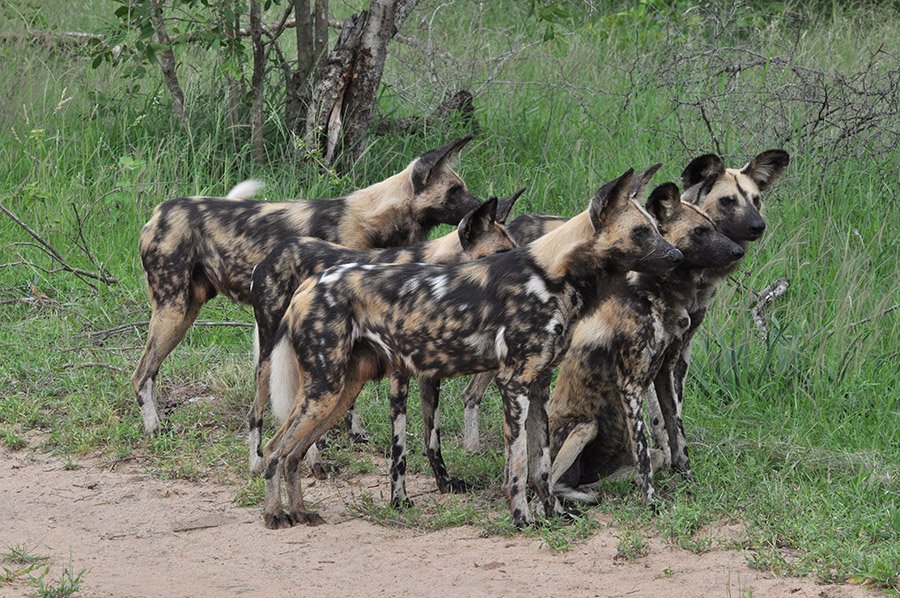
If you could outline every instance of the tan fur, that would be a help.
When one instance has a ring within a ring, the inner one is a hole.
[[[569,255],[579,247],[591,239],[594,231],[588,212],[584,211],[531,243],[530,251],[538,265],[552,277],[559,278],[564,274]]]

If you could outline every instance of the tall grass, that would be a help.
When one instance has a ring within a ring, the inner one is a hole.
[[[213,78],[203,76],[216,62],[210,55],[192,54],[185,79],[195,129],[185,134],[173,119],[164,87],[153,77],[134,88],[114,66],[90,69],[88,59],[67,53],[11,44],[1,46],[0,101],[0,201],[56,244],[75,266],[92,267],[76,248],[77,230],[72,204],[78,206],[90,251],[120,282],[94,292],[74,277],[21,265],[0,267],[0,300],[42,299],[0,306],[0,429],[7,445],[20,447],[31,430],[41,431],[31,448],[146,456],[149,469],[163,475],[189,477],[213,473],[230,482],[244,475],[244,417],[251,393],[248,333],[239,329],[195,329],[162,368],[163,395],[215,394],[217,401],[179,402],[166,406],[171,427],[154,439],[143,439],[128,377],[144,334],[133,330],[98,344],[80,333],[147,318],[148,307],[137,251],[138,231],[161,199],[185,194],[222,194],[245,177],[263,178],[268,198],[334,196],[379,180],[463,129],[374,138],[363,160],[342,177],[296,160],[277,124],[278,98],[271,99],[269,161],[251,161],[247,130],[224,128],[224,106]],[[638,513],[633,490],[613,488],[605,509],[618,513],[623,525],[649,526],[688,547],[704,524],[733,517],[748,525],[745,541],[754,565],[792,573],[814,572],[824,579],[867,578],[896,587],[900,547],[900,509],[898,505],[900,312],[883,313],[900,300],[899,152],[865,151],[838,158],[788,144],[793,160],[787,174],[766,196],[769,228],[732,281],[723,286],[697,339],[687,393],[686,424],[700,482],[693,489],[666,477],[660,482],[667,504],[653,521]],[[691,14],[679,1],[668,25],[624,9],[614,18],[576,18],[561,24],[557,38],[516,53],[497,71],[479,55],[495,56],[540,39],[540,29],[517,3],[457,3],[442,7],[433,20],[435,45],[461,58],[455,69],[414,59],[416,50],[394,44],[380,109],[393,115],[424,111],[442,91],[464,86],[483,89],[476,99],[479,136],[464,152],[459,170],[475,193],[486,196],[529,186],[518,212],[576,213],[600,184],[627,168],[665,162],[657,181],[675,180],[697,148],[714,151],[702,121],[676,109],[672,99],[695,97],[709,89],[660,87],[649,74],[672,57],[662,54],[663,41],[682,30],[684,44],[693,44]],[[836,3],[823,15],[798,5],[779,12],[754,11],[725,41],[766,53],[789,53],[797,62],[834,71],[857,68],[872,48],[900,52],[900,25],[895,8],[874,4],[848,9]],[[501,483],[500,400],[492,391],[485,406],[486,455],[465,456],[458,447],[460,382],[449,383],[444,421],[450,466],[489,489]],[[715,123],[728,163],[738,165],[775,142],[773,134],[755,105],[745,102],[746,112]],[[62,28],[63,3],[23,3],[18,10],[3,8],[1,29]],[[770,311],[770,334],[760,341],[750,316],[753,293],[781,276],[791,279],[790,290]],[[24,258],[46,269],[53,266],[15,225],[0,221],[2,263]],[[359,403],[377,448],[388,446],[386,394],[374,385]],[[110,4],[93,1],[67,27],[100,30]],[[249,310],[219,300],[205,307],[202,319],[250,319]],[[749,72],[741,81],[749,93],[788,75],[775,69]],[[413,414],[412,470],[425,471],[417,445],[420,430]],[[418,10],[429,19],[438,5],[426,2]]]

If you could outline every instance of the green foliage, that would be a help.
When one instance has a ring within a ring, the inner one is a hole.
[[[175,196],[224,193],[236,183],[250,177],[266,180],[266,198],[338,196],[402,170],[415,155],[465,130],[432,128],[410,135],[374,137],[365,158],[340,178],[314,164],[297,164],[288,148],[271,152],[267,163],[251,163],[246,139],[226,128],[219,80],[227,49],[214,40],[187,53],[200,75],[185,82],[189,99],[204,107],[187,135],[163,109],[157,71],[150,68],[136,93],[128,61],[147,58],[127,35],[125,57],[90,68],[90,60],[15,43],[0,46],[5,101],[0,104],[0,201],[50,240],[78,267],[94,268],[76,244],[80,234],[72,205],[78,207],[88,248],[121,282],[95,291],[56,267],[12,221],[0,216],[2,263],[25,260],[34,264],[0,267],[0,442],[15,450],[52,450],[75,464],[82,454],[132,458],[160,477],[209,478],[235,486],[237,505],[258,506],[264,487],[246,476],[245,418],[253,390],[249,330],[195,327],[162,367],[159,379],[166,429],[145,440],[129,377],[146,335],[141,325],[100,338],[85,333],[148,319],[147,295],[136,248],[140,229],[160,201]],[[847,155],[791,139],[786,147],[794,159],[783,179],[767,193],[767,231],[734,279],[723,285],[695,342],[684,416],[698,483],[690,486],[676,476],[657,475],[660,515],[644,512],[632,483],[603,484],[603,503],[571,524],[551,522],[531,532],[552,550],[565,550],[596,530],[598,514],[614,519],[623,555],[639,555],[649,534],[698,552],[721,546],[744,548],[754,567],[896,588],[900,546],[900,516],[896,496],[900,447],[897,356],[900,343],[900,276],[898,152],[871,150],[884,140],[874,136]],[[699,60],[683,63],[675,81],[655,79],[675,42],[700,52],[714,39],[714,18],[686,3],[623,3],[590,15],[583,2],[558,3],[565,12],[537,12],[552,2],[529,5],[455,3],[434,22],[435,44],[458,56],[480,39],[495,45],[508,33],[539,41],[548,20],[559,43],[537,44],[508,62],[476,98],[479,138],[464,151],[458,170],[475,194],[489,196],[528,186],[516,212],[576,214],[599,184],[630,167],[665,162],[656,181],[675,180],[691,156],[715,149],[696,108],[676,103],[737,87],[738,104],[716,95],[723,109],[712,123],[729,164],[737,165],[777,142],[776,116],[800,131],[805,113],[795,105],[773,113],[769,90],[796,89],[791,73],[772,62],[736,76],[697,77]],[[897,56],[900,31],[892,8],[870,3],[860,11],[836,2],[825,8],[770,4],[746,9],[735,29],[719,32],[721,44],[743,44],[763,57],[789,56],[804,68],[823,68],[828,82],[846,76],[876,47]],[[459,497],[415,496],[416,510],[397,512],[387,509],[386,488],[358,500],[354,511],[380,524],[429,529],[469,523],[491,534],[513,534],[500,492],[503,476],[502,409],[498,393],[491,388],[482,409],[484,452],[470,456],[460,448],[462,381],[447,381],[441,415],[444,454],[452,473],[474,484],[473,493]],[[339,433],[328,453],[345,475],[383,471],[390,442],[386,385],[368,385],[357,405],[372,439],[368,446],[355,446]],[[84,11],[52,3],[3,4],[2,26],[99,30],[109,5],[86,3]],[[388,64],[380,111],[391,114],[421,111],[437,95],[411,59]],[[760,341],[749,315],[757,291],[781,276],[792,279],[789,292],[770,308],[770,333]],[[414,389],[410,402],[409,472],[430,476],[422,451],[420,412]],[[251,321],[250,311],[220,299],[205,306],[200,319]],[[34,563],[8,563],[0,579],[25,579]],[[475,64],[452,72],[487,78],[491,71]],[[184,10],[209,11],[198,2]],[[823,133],[810,142],[835,141]],[[187,25],[172,36],[195,32]],[[724,534],[722,522],[738,522]]]

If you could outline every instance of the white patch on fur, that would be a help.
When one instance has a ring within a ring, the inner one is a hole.
[[[656,224],[656,220],[652,217],[640,203],[634,200],[630,200],[634,207],[636,207],[641,214],[647,219],[649,223],[653,228],[653,230],[659,234],[659,230]]]
[[[413,277],[404,282],[400,289],[399,293],[401,297],[414,292],[419,288],[420,282],[418,278]]]
[[[242,200],[249,199],[255,196],[264,185],[263,181],[254,180],[250,179],[237,184],[230,190],[226,196],[226,199],[233,200]]]
[[[464,303],[457,305],[457,311],[462,312],[466,311],[468,309],[469,305],[465,303]]]
[[[543,304],[550,300],[551,295],[544,282],[540,276],[533,274],[526,284],[525,289],[527,294],[535,295]]]
[[[551,334],[556,333],[557,327],[563,325],[564,319],[562,313],[558,310],[556,310],[551,318],[545,328],[546,331]]]
[[[629,271],[626,275],[626,283],[632,286],[638,282],[640,274],[635,271]]]
[[[598,504],[600,501],[599,494],[595,494],[587,492],[583,492],[569,487],[558,482],[553,488],[552,492],[557,497],[568,501],[581,503],[584,504]]]
[[[271,356],[270,381],[270,401],[272,413],[280,424],[288,419],[293,408],[299,386],[299,369],[296,356],[287,336],[284,336],[273,349]]]
[[[154,385],[154,379],[148,378],[140,390],[139,395],[143,402],[141,409],[144,425],[145,434],[151,434],[159,427],[159,418],[157,409]]]
[[[498,330],[496,334],[494,343],[496,355],[499,362],[503,362],[508,354],[508,348],[504,336],[506,330],[505,326],[501,326]]]
[[[361,269],[366,270],[371,270],[375,268],[377,266],[373,264],[368,264],[360,266]]]
[[[315,441],[307,450],[304,460],[306,464],[311,472],[316,464],[321,464],[321,459],[318,447]]]
[[[354,262],[342,264],[329,268],[322,273],[319,278],[319,283],[328,284],[338,281],[342,277],[346,270],[356,267],[358,264]]]
[[[361,419],[354,408],[349,411],[350,415],[350,430],[352,434],[359,436],[366,436],[366,431],[361,420]]]
[[[448,275],[440,275],[427,279],[429,284],[436,299],[441,299],[446,293],[447,289]]]
[[[440,412],[439,408],[436,408],[434,414],[434,421],[429,440],[429,448],[433,451],[437,451],[440,447],[439,437],[440,421]]]
[[[366,330],[363,335],[366,338],[370,340],[380,347],[384,352],[387,356],[391,356],[393,353],[390,348],[378,334],[373,332],[369,330]]]
[[[479,432],[479,416],[480,406],[476,404],[472,406],[466,406],[464,412],[464,434],[463,441],[464,449],[471,453],[477,452],[481,450],[481,446]]]
[[[254,326],[254,331],[252,341],[253,363],[255,369],[259,365],[260,351],[259,329],[258,324]]]
[[[249,469],[253,474],[258,475],[262,474],[264,461],[263,458],[258,455],[258,450],[260,442],[260,433],[258,427],[250,430],[248,437],[249,459]]]

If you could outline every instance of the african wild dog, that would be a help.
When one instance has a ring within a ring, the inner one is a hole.
[[[630,171],[603,186],[583,213],[528,246],[456,265],[343,265],[327,270],[315,280],[309,279],[295,294],[279,330],[280,338],[272,356],[272,393],[283,392],[296,397],[291,415],[266,446],[266,504],[263,517],[268,528],[321,522],[319,515],[306,511],[301,489],[300,462],[310,445],[339,419],[358,394],[365,381],[380,376],[389,368],[406,376],[448,377],[499,368],[498,382],[505,404],[506,484],[514,525],[523,526],[530,522],[525,486],[530,481],[548,517],[560,513],[560,502],[549,492],[548,479],[550,463],[545,400],[553,368],[566,350],[574,323],[606,294],[605,279],[626,269],[665,271],[680,262],[681,254],[661,237],[651,217],[629,197]],[[397,413],[391,453],[400,464],[394,476],[404,473],[406,384],[395,375],[391,409]],[[280,478],[283,474],[288,494],[288,511],[282,505]],[[290,380],[292,384],[275,385],[276,380]]]
[[[720,157],[713,155],[705,155],[694,159],[682,173],[683,192],[681,200],[694,204],[709,216],[721,232],[746,250],[750,242],[759,239],[767,226],[759,213],[762,206],[761,193],[771,186],[781,175],[790,162],[789,154],[783,150],[769,149],[757,155],[741,169],[726,169]],[[663,450],[666,463],[690,480],[694,479],[691,469],[682,421],[684,383],[690,360],[690,343],[702,321],[720,283],[739,266],[739,260],[727,266],[706,270],[693,289],[693,299],[688,308],[691,326],[685,333],[679,350],[667,351],[668,357],[662,365],[655,381],[648,394],[652,434],[658,446]]]
[[[256,373],[256,397],[249,416],[250,469],[255,473],[262,473],[262,459],[260,437],[264,407],[269,398],[269,375],[272,350],[275,344],[275,335],[293,294],[303,281],[331,267],[346,263],[410,263],[415,262],[445,264],[474,259],[513,248],[515,244],[507,234],[504,224],[515,202],[524,189],[503,200],[490,199],[464,217],[456,230],[441,237],[406,248],[394,248],[363,251],[350,249],[318,239],[303,237],[283,243],[255,267],[252,278],[251,299],[257,323],[259,346]],[[277,397],[289,399],[283,403],[272,403],[272,411],[280,424],[289,417],[293,397]],[[322,477],[324,470],[320,463],[312,463],[311,467],[318,478]]]
[[[760,192],[766,189],[778,178],[789,163],[789,154],[780,150],[767,150],[757,156],[741,169],[725,169],[721,159],[713,155],[704,155],[693,160],[683,172],[682,179],[685,189],[681,199],[696,205],[709,215],[721,232],[737,243],[745,250],[749,242],[759,238],[766,226],[759,213],[761,206]],[[680,455],[676,455],[674,467],[689,479],[693,478],[688,458],[682,422],[683,387],[689,361],[691,339],[702,321],[718,284],[739,265],[739,260],[725,267],[705,270],[702,276],[696,279],[689,311],[691,326],[685,335],[681,350],[667,351],[667,359],[661,366],[655,383],[647,389],[651,428],[656,445],[663,451],[665,464],[672,464],[670,445],[681,446]],[[464,393],[466,406],[464,432],[464,447],[470,451],[479,451],[478,418],[479,404],[491,380],[490,374],[482,374],[473,378]],[[516,243],[523,244],[566,221],[562,217],[525,215],[511,222],[508,228]],[[606,462],[607,468],[601,471],[598,459],[593,469],[601,478],[632,465],[629,453]],[[629,442],[625,436],[614,438],[607,434],[610,445],[601,449],[595,440],[592,449],[612,456]],[[664,418],[663,407],[670,413]],[[667,421],[674,429],[666,430]],[[664,399],[661,404],[658,395]]]
[[[666,358],[666,352],[681,346],[679,340],[690,324],[687,309],[693,300],[695,287],[707,269],[727,267],[742,257],[745,252],[739,245],[717,230],[711,219],[694,206],[680,201],[677,186],[669,182],[653,190],[647,205],[665,238],[683,253],[685,259],[674,270],[661,274],[632,273],[618,280],[619,286],[602,300],[595,310],[580,320],[574,331],[571,346],[562,363],[549,409],[549,423],[552,463],[550,485],[557,497],[583,501],[587,495],[574,489],[579,485],[597,481],[599,474],[613,470],[624,454],[630,454],[631,463],[637,463],[637,478],[645,505],[653,502],[651,459],[642,416],[643,396]],[[675,426],[675,421],[666,423],[667,427]]]
[[[151,435],[159,425],[155,380],[160,364],[182,339],[205,303],[220,293],[237,302],[249,303],[252,268],[280,243],[301,236],[313,236],[357,249],[413,244],[422,241],[437,223],[456,224],[465,214],[480,205],[451,166],[461,148],[472,138],[466,137],[422,155],[401,172],[371,186],[339,199],[271,203],[240,199],[197,197],[170,199],[160,204],[141,232],[140,253],[151,296],[152,310],[147,343],[132,378],[144,421],[144,431]]]

